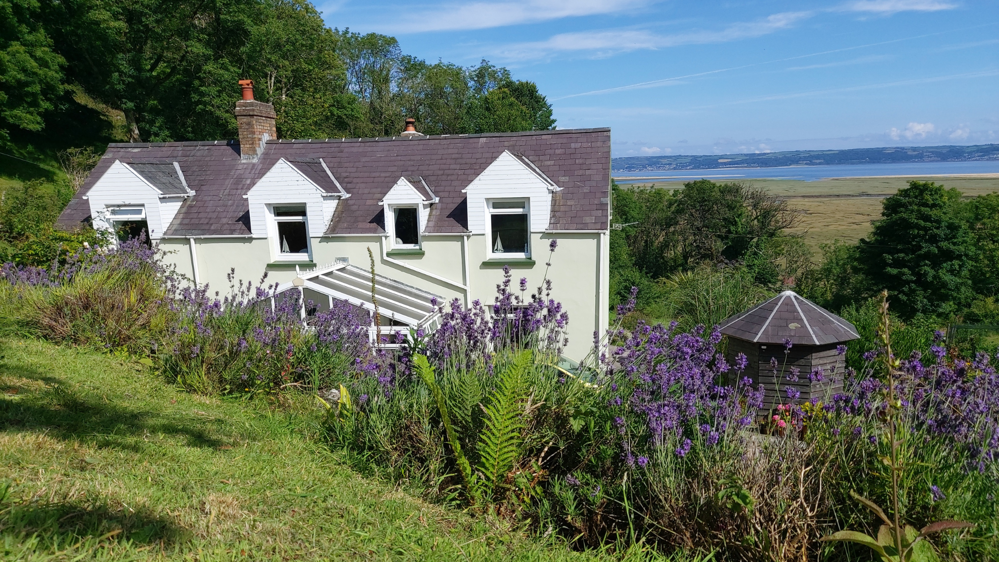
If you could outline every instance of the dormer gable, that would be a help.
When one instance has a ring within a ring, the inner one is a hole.
[[[308,224],[308,229],[310,237],[321,237],[332,219],[339,201],[349,196],[327,166],[321,159],[309,160],[289,160],[281,158],[258,180],[245,196],[248,202],[252,236],[256,238],[267,238],[269,230],[268,225],[275,205],[300,205],[305,207]]]
[[[493,200],[516,199],[529,201],[530,227],[531,232],[542,232],[547,229],[550,221],[552,194],[562,189],[526,157],[505,150],[462,191],[467,196],[468,228],[472,233],[481,234],[486,233],[486,220],[489,202]]]
[[[89,204],[94,227],[99,230],[115,229],[115,222],[122,222],[125,210],[136,220],[145,222],[148,236],[152,240],[160,239],[175,217],[183,201],[195,194],[188,186],[178,162],[139,162],[127,163],[116,160],[95,182],[83,197]]]
[[[435,195],[430,187],[421,176],[405,176],[400,178],[379,202],[379,205],[406,204],[416,204],[429,205],[438,202],[439,198]]]

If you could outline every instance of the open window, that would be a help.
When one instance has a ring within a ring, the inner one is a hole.
[[[490,258],[530,258],[530,236],[529,203],[525,198],[516,200],[487,200],[488,215],[487,226]]]
[[[420,247],[420,236],[419,213],[417,207],[392,207],[392,239],[394,248],[417,249]]]
[[[108,220],[112,227],[118,241],[124,242],[130,239],[144,237],[144,240],[147,245],[151,244],[150,239],[150,234],[144,206],[134,206],[108,207]]]
[[[273,206],[272,211],[276,235],[277,255],[283,259],[309,259],[310,251],[310,242],[307,218],[305,205],[289,205],[287,206]]]

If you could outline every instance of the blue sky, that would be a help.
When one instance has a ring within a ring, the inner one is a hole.
[[[477,2],[376,0],[315,0],[329,26],[396,36],[404,52],[431,61],[442,60],[468,66],[484,58],[511,69],[516,78],[534,81],[552,103],[559,128],[612,127],[613,156],[753,152],[780,150],[999,142],[999,2],[992,0],[843,0],[830,2],[765,0],[700,1],[688,0],[482,0]]]

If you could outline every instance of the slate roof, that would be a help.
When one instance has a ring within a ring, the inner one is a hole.
[[[425,201],[431,201],[436,197],[424,179],[420,176],[410,176],[405,178],[416,190]]]
[[[782,344],[789,338],[794,345],[826,345],[854,340],[860,337],[855,327],[851,323],[804,298],[792,291],[784,291],[773,298],[749,310],[722,321],[720,331],[730,337],[757,343]]]
[[[125,162],[180,163],[187,184],[197,195],[185,200],[165,236],[246,236],[250,234],[248,206],[243,196],[282,156],[290,162],[322,159],[350,197],[341,200],[326,234],[383,234],[382,208],[377,204],[400,177],[421,176],[441,201],[432,206],[426,229],[428,233],[467,233],[467,203],[462,190],[506,149],[527,159],[562,189],[554,193],[549,226],[550,230],[603,231],[609,227],[610,168],[610,132],[608,128],[471,135],[452,135],[378,139],[270,140],[258,162],[241,162],[238,141],[112,144],[59,219],[59,225],[68,229],[90,220],[89,204],[81,198],[116,159]]]
[[[298,170],[321,189],[325,192],[331,194],[340,194],[344,192],[341,188],[323,165],[322,159],[301,159],[297,160],[287,160],[289,164]]]
[[[186,184],[179,164],[175,162],[164,163],[160,162],[133,162],[128,165],[147,181],[158,189],[163,195],[184,195],[190,192]]]

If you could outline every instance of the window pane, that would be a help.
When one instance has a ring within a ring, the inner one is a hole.
[[[419,245],[419,232],[417,212],[417,208],[401,208],[395,210],[395,243],[403,245]]]
[[[116,221],[113,223],[117,239],[122,242],[135,238],[143,237],[143,242],[149,247],[151,243],[149,236],[147,221],[142,220],[136,221]]]
[[[528,218],[526,214],[514,214],[504,215],[491,215],[492,239],[492,253],[528,253]]]
[[[130,208],[113,208],[109,209],[110,215],[114,218],[122,218],[124,219],[138,217],[142,217],[144,210],[142,207],[132,207]]]
[[[302,217],[306,216],[306,212],[304,208],[300,207],[274,207],[274,215],[278,217]]]
[[[280,249],[282,254],[308,254],[308,234],[306,230],[306,226],[304,222],[278,222],[277,227],[279,238]]]
[[[526,201],[495,201],[491,204],[493,209],[525,209]]]

